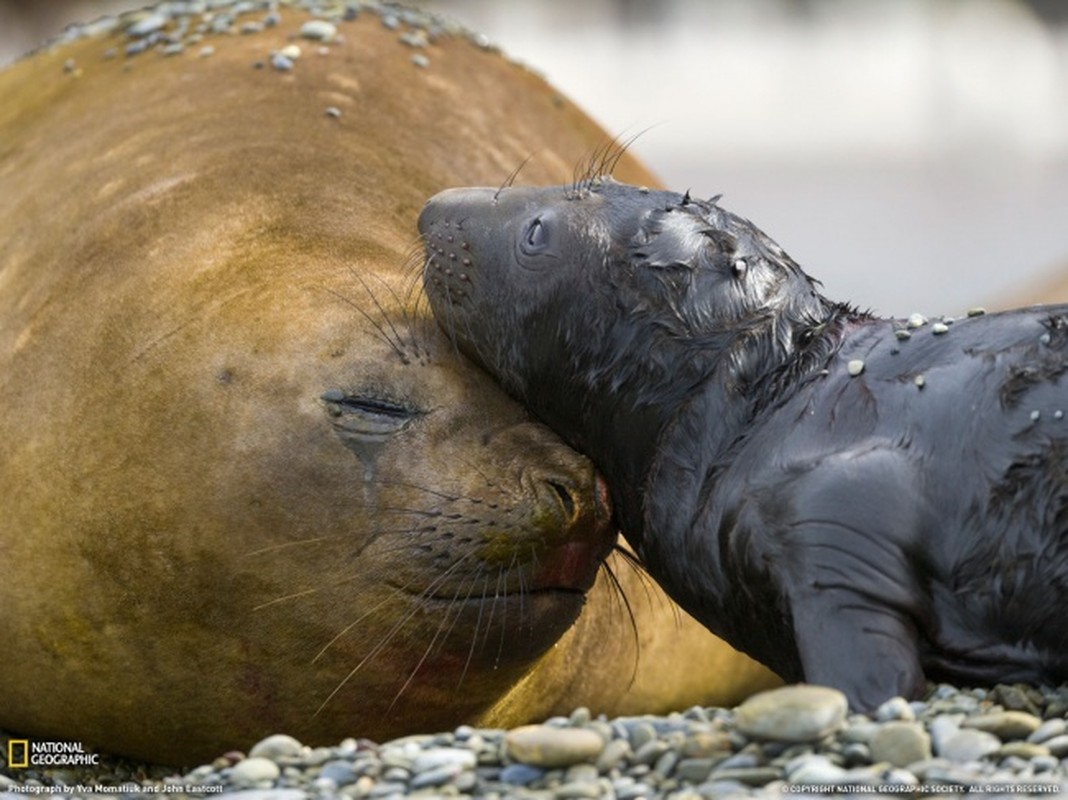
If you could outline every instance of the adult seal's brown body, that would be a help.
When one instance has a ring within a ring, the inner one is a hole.
[[[438,32],[426,47],[414,16],[393,31],[371,12],[309,30],[327,41],[298,37],[311,16],[290,6],[235,15],[215,3],[211,18],[146,11],[16,63],[0,76],[0,647],[4,653],[0,724],[6,730],[167,762],[202,760],[280,730],[315,744],[350,735],[378,738],[472,722],[511,724],[582,704],[608,712],[655,710],[701,701],[727,701],[769,678],[655,598],[623,564],[613,566],[635,609],[636,635],[606,573],[582,602],[614,537],[591,464],[571,451],[455,353],[430,319],[406,262],[423,197],[461,179],[501,180],[532,151],[531,176],[561,176],[604,141],[602,131],[537,78],[463,36]],[[304,52],[288,69],[270,53],[294,43]],[[708,669],[673,669],[680,649]],[[643,170],[625,157],[619,168],[639,180]],[[247,23],[260,33],[229,36]]]
[[[927,677],[965,682],[1068,681],[1068,350],[1068,306],[1054,306],[940,321],[878,319],[822,297],[813,281],[779,247],[750,223],[709,202],[594,178],[569,187],[446,191],[427,203],[418,226],[427,244],[426,282],[434,312],[460,346],[605,472],[624,534],[670,594],[714,631],[793,681],[803,679],[843,689],[855,708],[868,711],[892,696],[918,697]],[[463,271],[448,271],[454,254]]]

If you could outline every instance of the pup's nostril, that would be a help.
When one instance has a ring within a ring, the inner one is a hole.
[[[575,516],[575,501],[567,487],[560,483],[551,480],[547,482],[557,495],[562,505],[566,519],[570,521]]]

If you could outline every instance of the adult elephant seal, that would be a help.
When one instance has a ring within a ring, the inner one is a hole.
[[[583,600],[615,535],[591,463],[570,450],[460,357],[433,325],[406,261],[423,197],[461,179],[502,180],[532,152],[531,177],[557,180],[604,140],[596,126],[537,78],[476,43],[412,13],[393,31],[373,12],[306,27],[308,12],[287,6],[237,15],[246,3],[183,19],[174,3],[78,31],[0,74],[0,609],[3,674],[0,727],[171,763],[205,759],[281,730],[314,744],[352,735],[380,738],[469,722],[507,725],[582,704],[611,713],[732,699],[769,679],[764,672],[672,612],[624,563],[611,566],[635,609],[635,630],[606,572]],[[618,168],[638,181],[649,177],[625,156]]]
[[[1068,681],[1068,305],[941,321],[878,319],[820,296],[816,283],[756,227],[712,202],[595,179],[559,188],[446,191],[430,200],[418,227],[427,244],[426,282],[434,312],[463,349],[604,471],[622,529],[654,576],[678,602],[719,635],[790,679],[839,687],[857,709],[869,710],[895,695],[917,698],[927,677],[970,683]],[[455,253],[464,275],[447,271]]]

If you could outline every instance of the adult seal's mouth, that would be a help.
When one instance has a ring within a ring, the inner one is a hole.
[[[561,501],[563,514],[572,516],[572,538],[551,548],[539,559],[534,571],[532,591],[566,592],[583,594],[591,589],[604,560],[617,542],[617,531],[612,521],[608,487],[603,478],[598,475],[595,480],[594,500],[595,505],[589,518],[575,518],[574,502],[562,494]]]

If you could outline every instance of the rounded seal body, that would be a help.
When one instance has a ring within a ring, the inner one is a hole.
[[[1068,592],[1068,307],[1054,306],[942,321],[878,319],[821,297],[813,280],[758,228],[709,201],[592,178],[571,186],[443,191],[425,205],[418,224],[428,248],[424,279],[436,317],[457,344],[605,473],[623,532],[667,592],[716,633],[788,678],[839,687],[857,709],[870,710],[891,696],[917,697],[926,677],[966,682],[1068,680],[1068,626],[1062,613]],[[449,275],[441,233],[451,230],[464,263],[464,276]]]
[[[435,29],[425,70],[371,9],[336,25],[341,37],[314,45],[298,35],[310,12],[282,2],[277,24],[246,36],[204,33],[201,43],[166,57],[152,35],[193,35],[201,18],[183,19],[179,3],[92,26],[85,37],[44,49],[0,73],[0,492],[0,631],[5,673],[0,725],[8,730],[171,763],[204,760],[281,730],[314,745],[352,735],[378,738],[478,721],[494,724],[526,721],[578,703],[609,711],[735,696],[763,674],[713,638],[688,627],[696,651],[726,670],[664,681],[645,665],[630,693],[637,647],[654,644],[672,607],[654,602],[636,612],[638,636],[618,636],[625,613],[599,564],[615,540],[603,487],[591,466],[454,352],[429,318],[409,262],[413,223],[425,195],[461,180],[501,180],[533,150],[541,154],[529,172],[545,181],[564,174],[603,140],[603,132],[538,79],[459,33]],[[287,72],[270,66],[270,51],[298,40],[305,54]],[[244,2],[229,9],[238,25],[255,15]],[[641,581],[624,568],[619,578],[633,590]],[[642,180],[642,168],[625,159],[620,165]]]

